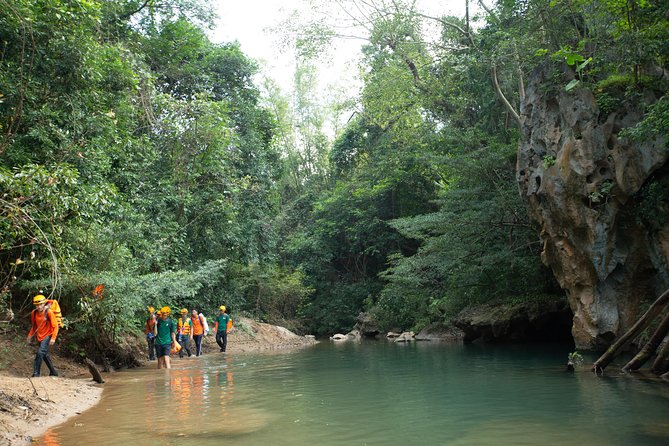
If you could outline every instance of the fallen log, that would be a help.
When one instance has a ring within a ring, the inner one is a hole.
[[[662,310],[669,300],[669,290],[667,290],[655,301],[638,321],[621,337],[611,346],[607,350],[593,365],[592,370],[597,373],[601,373],[615,358],[618,353],[642,331],[643,331]]]
[[[669,372],[669,342],[667,342],[660,350],[651,368],[651,372],[658,375],[662,375]]]
[[[103,383],[105,382],[103,378],[102,377],[101,373],[95,364],[89,358],[85,358],[84,361],[88,368],[90,373],[91,373],[93,380],[97,382],[98,383]]]
[[[621,369],[626,372],[638,370],[651,356],[655,354],[658,347],[669,331],[669,312],[664,318],[660,325],[650,339],[638,353]]]

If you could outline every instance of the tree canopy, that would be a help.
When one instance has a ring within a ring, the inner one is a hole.
[[[270,79],[257,86],[258,64],[242,52],[238,43],[213,43],[207,35],[214,14],[201,0],[122,1],[80,0],[0,0],[0,269],[0,305],[25,309],[37,289],[60,298],[66,315],[81,340],[92,329],[138,327],[147,305],[191,306],[210,310],[223,302],[231,308],[305,332],[326,333],[350,329],[359,311],[369,311],[384,328],[417,329],[433,322],[446,322],[465,305],[496,299],[530,299],[561,294],[551,275],[541,264],[539,239],[515,187],[515,160],[519,129],[519,108],[527,76],[539,65],[568,66],[575,74],[573,82],[553,88],[592,88],[602,107],[614,107],[618,101],[637,100],[635,85],[649,84],[666,93],[669,31],[661,1],[503,0],[483,8],[480,17],[427,16],[410,1],[334,2],[365,35],[360,64],[362,87],[359,96],[334,105],[319,99],[316,64],[320,50],[343,32],[321,19],[299,28],[294,94],[288,98]],[[667,97],[648,107],[647,119],[628,131],[631,137],[643,138],[667,130]],[[326,122],[344,108],[353,112],[331,139]],[[90,293],[99,282],[106,285],[102,297]]]

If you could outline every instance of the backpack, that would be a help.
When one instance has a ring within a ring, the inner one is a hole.
[[[209,327],[205,316],[201,313],[199,315],[200,321],[203,327],[204,331],[204,335],[207,335],[209,332]]]
[[[45,312],[51,311],[55,315],[56,322],[59,328],[63,328],[64,326],[63,319],[60,307],[58,301],[49,298],[46,302]],[[35,322],[35,309],[31,314],[33,325]]]

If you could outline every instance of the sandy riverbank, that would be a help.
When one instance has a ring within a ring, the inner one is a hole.
[[[5,364],[4,370],[0,370],[0,446],[20,446],[29,445],[33,440],[46,432],[49,427],[55,426],[92,407],[100,401],[105,384],[96,384],[91,378],[85,367],[58,356],[58,348],[54,348],[53,361],[60,374],[57,378],[45,376],[38,378],[29,378],[34,356],[34,346],[28,349],[17,341],[8,338],[4,340],[9,346],[13,359]],[[229,334],[227,354],[237,354],[295,349],[313,345],[315,341],[295,334],[282,327],[261,323],[245,318],[238,318],[235,329]],[[214,335],[206,336],[203,345],[204,354],[215,353],[219,351]],[[146,366],[151,367],[155,364],[146,362]]]
[[[39,437],[51,426],[57,425],[95,405],[99,400],[102,394],[103,388],[89,379],[79,379],[43,377],[39,378],[16,377],[3,374],[0,377],[0,444],[13,446],[30,444],[33,438]]]

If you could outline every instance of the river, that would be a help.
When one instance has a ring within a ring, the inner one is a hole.
[[[424,342],[404,344],[373,342],[335,344],[326,342],[303,350],[260,354],[212,354],[183,360],[173,359],[173,370],[138,369],[116,373],[107,384],[100,405],[47,432],[36,444],[47,446],[120,445],[258,445],[262,446],[301,445],[472,445],[633,445],[637,446],[669,444],[669,386],[659,382],[632,378],[613,371],[600,378],[583,369],[572,374],[563,372],[570,346],[537,344],[505,346],[454,345]]]

